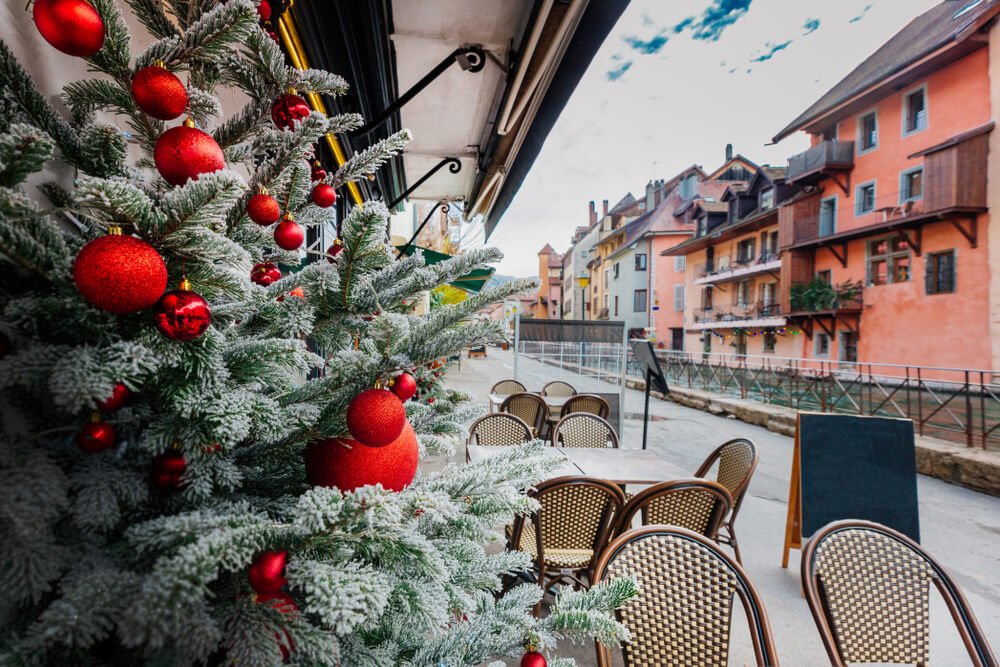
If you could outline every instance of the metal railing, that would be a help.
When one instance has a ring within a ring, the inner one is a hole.
[[[1000,384],[994,381],[994,371],[920,366],[715,353],[704,354],[657,350],[663,371],[671,384],[795,409],[857,415],[872,415],[912,419],[918,434],[1000,451]],[[638,376],[638,368],[630,357],[628,374]]]
[[[779,303],[766,303],[760,301],[753,303],[743,304],[739,303],[714,306],[705,306],[693,310],[696,323],[709,323],[713,322],[728,323],[746,320],[752,320],[764,318],[777,317],[781,315],[781,308]]]
[[[790,157],[786,177],[789,182],[793,182],[799,178],[829,168],[849,168],[854,166],[854,141],[826,140],[797,155]]]

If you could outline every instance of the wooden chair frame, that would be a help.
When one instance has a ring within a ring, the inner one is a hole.
[[[716,462],[720,459],[727,448],[739,444],[747,444],[752,453],[752,460],[743,479],[739,484],[732,488],[727,487],[733,500],[732,509],[722,526],[722,530],[718,536],[718,542],[731,546],[738,562],[742,563],[741,555],[735,529],[735,520],[740,510],[754,472],[759,462],[759,451],[755,443],[747,438],[736,438],[727,441],[711,452],[695,473],[695,477],[704,478]]]
[[[548,419],[548,407],[544,400],[539,395],[526,392],[522,392],[509,395],[500,405],[499,412],[506,412],[518,416],[510,411],[509,406],[513,403],[527,401],[535,403],[538,407],[534,421],[530,422],[522,418],[532,429],[533,437],[539,437]]]
[[[836,667],[844,667],[847,663],[844,656],[844,649],[838,640],[834,627],[834,619],[828,605],[826,589],[817,571],[818,550],[825,541],[833,536],[846,531],[869,531],[896,541],[929,566],[935,586],[944,599],[970,657],[971,664],[977,667],[997,667],[999,663],[962,591],[943,567],[918,544],[905,535],[886,526],[874,522],[858,520],[844,520],[830,523],[819,530],[808,542],[803,552],[801,562],[801,579],[808,604],[831,663]]]
[[[566,401],[561,408],[560,417],[564,417],[577,412],[584,412],[590,414],[595,414],[603,419],[607,420],[610,414],[610,407],[607,401],[603,398],[599,396],[591,394],[575,394]],[[601,407],[599,412],[595,413],[585,410],[577,410],[573,409],[574,404],[579,403],[588,402],[591,401],[598,401]]]
[[[553,446],[566,446],[571,447],[574,445],[560,444],[559,439],[560,430],[564,423],[570,420],[581,420],[593,421],[598,425],[606,429],[611,448],[619,448],[620,444],[619,438],[613,426],[605,419],[591,413],[571,413],[560,418],[552,429],[551,436],[551,442]]]
[[[519,381],[512,379],[506,379],[498,382],[493,385],[488,393],[494,394],[509,395],[517,393],[523,393],[527,391],[526,387]],[[497,389],[507,383],[515,384],[519,387],[519,391],[507,392],[496,391]]]
[[[735,592],[743,607],[748,623],[757,665],[763,667],[778,667],[778,659],[767,614],[758,591],[741,565],[709,539],[692,531],[677,526],[651,525],[622,533],[605,550],[594,567],[593,584],[597,584],[606,579],[608,567],[626,549],[644,539],[667,536],[686,541],[718,562],[735,580]],[[597,667],[612,667],[610,650],[597,643]],[[622,650],[625,666],[630,665],[627,645]],[[616,610],[616,615],[621,621],[621,612]],[[679,566],[683,567],[682,563],[674,561]]]
[[[556,380],[546,383],[540,392],[542,396],[573,396],[577,394],[577,389],[565,381]],[[569,388],[569,393],[562,393],[550,394],[550,388],[559,386]]]
[[[468,430],[467,445],[498,446],[512,446],[531,441],[533,437],[530,426],[514,414],[502,412],[498,412],[485,415],[477,419],[469,426]],[[524,440],[519,442],[499,443],[481,443],[479,437],[478,432],[483,424],[492,421],[502,421],[508,422],[515,429],[522,428],[524,433]]]
[[[642,523],[647,526],[650,522],[647,518],[650,505],[655,502],[672,496],[679,498],[692,492],[702,493],[714,497],[714,503],[709,515],[703,532],[694,530],[690,525],[670,524],[699,534],[717,543],[719,531],[732,506],[733,502],[728,490],[719,483],[702,479],[687,479],[666,481],[650,486],[631,497],[622,511],[616,529],[616,535],[621,535],[631,530],[631,524],[637,514],[642,513]]]

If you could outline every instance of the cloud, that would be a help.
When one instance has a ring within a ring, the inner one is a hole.
[[[753,0],[714,0],[696,20],[685,19],[686,23],[682,29],[690,27],[693,32],[693,39],[713,42],[718,40],[724,30],[746,14]],[[684,22],[674,27],[675,32]]]
[[[873,3],[869,3],[862,9],[861,13],[853,17],[849,21],[849,23],[856,23],[863,19],[869,11],[873,6]]]
[[[758,63],[767,61],[774,57],[779,52],[786,49],[791,44],[793,40],[787,40],[787,41],[775,44],[767,42],[764,47],[764,52],[750,59],[750,63]]]
[[[623,63],[618,67],[607,72],[606,76],[608,80],[613,82],[618,80],[633,66],[633,61],[630,60]]]
[[[802,27],[805,29],[804,35],[808,35],[815,31],[819,28],[821,23],[819,18],[808,18]]]
[[[668,39],[663,33],[659,33],[648,40],[642,40],[636,36],[627,36],[623,38],[628,45],[635,50],[643,54],[649,55],[657,53],[666,45]]]

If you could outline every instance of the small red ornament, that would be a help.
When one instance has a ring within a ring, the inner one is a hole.
[[[154,147],[154,162],[161,176],[169,183],[176,186],[182,185],[190,179],[197,179],[199,175],[224,169],[226,165],[222,149],[210,135],[196,128],[193,120],[187,119],[184,124],[167,130],[158,138]]]
[[[284,575],[288,556],[288,551],[264,551],[257,556],[249,567],[248,572],[248,578],[251,586],[258,594],[267,595],[275,595],[288,583]]]
[[[304,229],[297,223],[292,218],[290,214],[286,213],[282,220],[274,229],[273,236],[276,244],[281,248],[288,251],[295,250],[302,246],[305,236]]]
[[[112,226],[108,235],[92,240],[81,249],[75,261],[73,272],[76,285],[83,297],[94,306],[113,313],[132,313],[151,307],[160,297],[167,286],[167,268],[159,253],[151,246],[138,238],[122,235],[120,228]]]
[[[348,438],[336,438],[314,441],[307,446],[304,455],[307,480],[314,486],[336,487],[345,493],[367,485],[381,484],[383,488],[394,491],[401,491],[413,481],[417,469],[419,453],[416,435],[410,425],[406,423],[400,436],[387,446],[377,448],[367,447],[356,441]]]
[[[190,282],[185,279],[181,281],[178,290],[167,292],[159,301],[154,309],[154,321],[158,329],[170,339],[182,341],[191,341],[201,336],[211,323],[211,310],[207,300],[191,290]]]
[[[289,295],[297,298],[304,299],[305,297],[305,293],[303,287],[299,286],[289,291]]]
[[[547,667],[547,663],[545,657],[540,653],[536,651],[527,651],[522,657],[520,663],[520,667]]]
[[[280,279],[281,275],[280,271],[276,264],[271,262],[262,262],[254,265],[251,274],[251,281],[259,285],[267,286]]]
[[[279,96],[272,105],[271,114],[273,122],[279,129],[288,130],[293,128],[294,124],[302,120],[310,115],[311,109],[303,98],[297,95],[293,89],[289,89],[289,91]]]
[[[156,60],[153,65],[139,69],[133,77],[131,84],[131,93],[138,107],[143,111],[153,117],[162,120],[172,120],[181,115],[187,106],[188,98],[186,88],[179,78],[167,69],[162,61]]]
[[[436,399],[433,397],[429,397],[426,402],[429,405],[434,403]]]
[[[103,20],[95,8],[85,0],[35,0],[33,8],[33,19],[40,33],[46,41],[59,50],[70,55],[82,57],[91,57],[102,48],[105,36]]]
[[[110,396],[103,400],[96,401],[98,409],[105,412],[111,412],[116,410],[123,406],[128,399],[130,393],[127,387],[121,383],[116,383]]]
[[[288,593],[282,592],[278,592],[274,594],[255,595],[255,601],[260,604],[266,604],[270,606],[284,614],[294,613],[299,609],[294,600]],[[293,638],[286,628],[281,628],[282,634],[274,631],[274,635],[278,642],[284,664],[289,662],[291,654],[295,649],[295,644]]]
[[[313,160],[311,168],[311,179],[313,182],[320,181],[326,178],[327,174],[326,170],[322,168],[321,163],[317,160]]]
[[[276,43],[280,43],[278,35],[272,30],[266,30],[267,35]]]
[[[332,264],[336,262],[336,258],[344,249],[343,244],[339,238],[334,240],[333,244],[330,245],[327,250],[327,261]]]
[[[257,6],[257,12],[261,21],[267,21],[271,18],[272,12],[272,8],[270,2],[267,0],[262,0]]]
[[[411,374],[404,372],[394,378],[391,390],[401,401],[407,401],[416,393],[417,389],[416,379]]]
[[[312,189],[311,197],[314,204],[323,208],[327,208],[333,205],[336,201],[336,192],[333,187],[325,183],[319,183]]]
[[[79,448],[90,453],[96,453],[110,448],[114,445],[115,433],[114,427],[102,421],[98,413],[94,413],[91,418],[90,422],[86,424],[76,436],[75,441]]]
[[[372,447],[378,447],[388,445],[398,438],[407,422],[405,409],[399,398],[391,392],[380,388],[366,390],[357,395],[348,406],[346,414],[346,423],[351,436],[363,444]]]
[[[267,226],[272,224],[278,220],[281,214],[279,203],[274,197],[270,196],[266,188],[260,188],[257,194],[253,195],[250,199],[247,205],[247,212],[252,221],[261,226]]]
[[[175,448],[155,456],[152,462],[151,479],[154,485],[163,490],[169,491],[178,489],[181,485],[181,477],[186,470],[187,464],[182,453]]]

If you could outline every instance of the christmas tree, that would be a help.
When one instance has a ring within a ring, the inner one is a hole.
[[[472,413],[459,395],[436,391],[434,401],[411,399],[429,365],[459,350],[499,339],[498,326],[471,317],[482,307],[526,287],[513,282],[419,317],[411,306],[422,293],[501,257],[485,248],[427,267],[419,255],[398,260],[384,240],[388,211],[378,202],[352,208],[327,252],[301,250],[305,227],[328,224],[337,188],[372,173],[408,140],[405,131],[361,152],[328,175],[309,163],[320,138],[361,126],[360,117],[313,114],[299,94],[342,95],[346,83],[333,73],[289,68],[277,43],[259,24],[259,8],[243,0],[127,0],[130,8],[154,42],[134,58],[121,10],[110,0],[35,0],[32,9],[39,35],[66,58],[84,57],[95,76],[70,83],[61,95],[69,114],[59,113],[0,41],[0,391],[3,395],[0,470],[0,657],[5,664],[116,665],[475,665],[524,654],[536,666],[562,636],[619,643],[627,634],[609,613],[635,593],[628,579],[585,592],[561,592],[541,620],[530,614],[542,591],[526,584],[499,595],[501,576],[529,568],[526,555],[483,547],[498,540],[496,528],[535,508],[524,492],[553,466],[536,442],[481,463],[417,475],[418,456],[447,453]],[[72,183],[47,182],[34,189],[52,160],[75,170]],[[220,98],[235,90],[247,104],[223,119]]]

